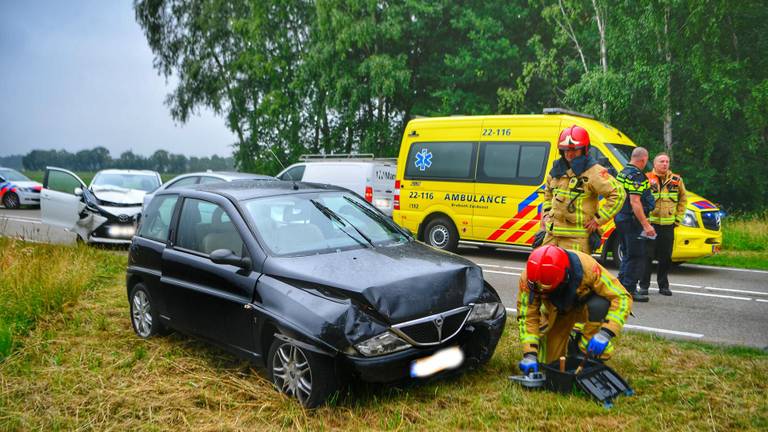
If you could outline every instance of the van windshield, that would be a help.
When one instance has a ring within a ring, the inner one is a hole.
[[[623,168],[625,166],[629,163],[632,151],[637,147],[631,145],[625,144],[609,143],[605,143],[605,145],[618,160]],[[652,159],[650,157],[646,165],[646,171],[653,170]]]
[[[369,204],[353,194],[345,192],[322,192],[253,199],[245,202],[245,207],[252,217],[256,230],[268,249],[276,256],[297,256],[332,252],[350,249],[376,247],[407,242],[409,238],[392,222],[382,215]]]

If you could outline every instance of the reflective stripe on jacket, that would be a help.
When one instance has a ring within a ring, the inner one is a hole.
[[[656,201],[656,205],[649,217],[649,222],[659,225],[671,225],[677,223],[681,223],[685,214],[687,203],[687,193],[682,179],[680,176],[669,171],[666,176],[662,177],[658,175],[654,170],[646,174],[652,193]]]

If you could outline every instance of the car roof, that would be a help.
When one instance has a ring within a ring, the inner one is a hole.
[[[204,176],[206,175],[219,177],[230,181],[234,180],[243,179],[259,179],[266,180],[273,179],[275,177],[261,174],[247,173],[236,172],[220,171],[206,171],[204,172],[198,172],[185,174],[185,175]]]
[[[235,200],[240,201],[263,197],[311,192],[336,191],[346,191],[346,189],[340,187],[329,185],[310,183],[276,180],[259,179],[253,180],[238,180],[230,182],[208,184],[199,186],[181,191],[182,194],[187,191],[196,191],[213,193],[230,197]]]

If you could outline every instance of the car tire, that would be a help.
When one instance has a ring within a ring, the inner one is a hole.
[[[146,339],[165,333],[165,329],[160,319],[159,314],[151,296],[145,286],[141,283],[137,283],[131,291],[129,299],[131,323],[135,333],[140,337]]]
[[[4,195],[2,202],[5,208],[8,209],[17,209],[21,206],[19,198],[17,194],[13,192],[9,192]]]
[[[457,249],[459,237],[457,229],[451,220],[445,217],[438,217],[431,220],[427,225],[424,232],[425,243],[435,248],[455,252]]]
[[[314,408],[324,403],[331,395],[337,391],[339,384],[333,359],[329,357],[311,351],[296,344],[276,337],[270,347],[267,359],[268,376],[278,391],[298,400],[306,408]]]

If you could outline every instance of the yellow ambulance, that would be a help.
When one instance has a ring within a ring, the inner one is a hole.
[[[588,115],[551,107],[539,115],[464,116],[413,119],[407,124],[400,148],[396,177],[393,220],[433,247],[455,251],[459,242],[481,246],[529,247],[540,225],[544,178],[554,162],[559,156],[556,140],[563,128],[578,124],[590,133],[591,146],[590,154],[602,165],[617,172],[626,165],[635,144],[619,130]],[[722,240],[719,209],[709,201],[689,191],[686,215],[680,227],[676,231],[672,261],[683,261],[718,253]],[[603,227],[603,246],[599,251],[605,261],[608,252],[618,257],[618,246],[612,222]]]

